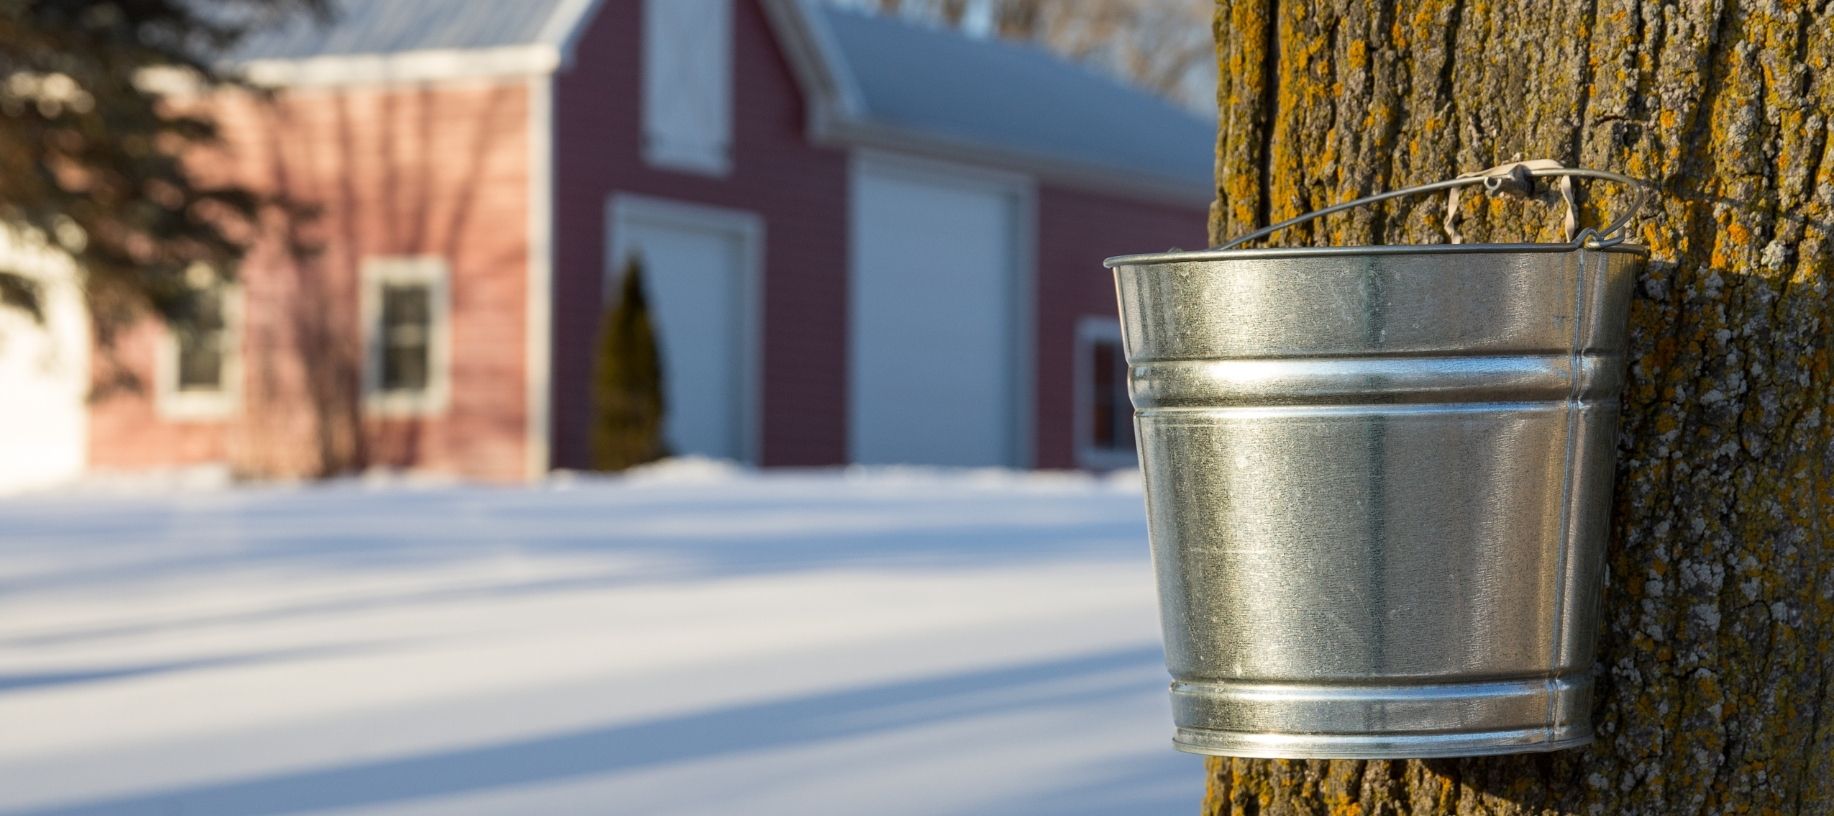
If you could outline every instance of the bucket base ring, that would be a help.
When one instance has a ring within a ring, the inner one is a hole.
[[[1235,732],[1204,729],[1178,728],[1173,743],[1178,750],[1192,754],[1252,758],[1310,759],[1397,759],[1467,757],[1532,752],[1548,752],[1583,746],[1595,740],[1590,728],[1565,727],[1552,729],[1539,727],[1504,731],[1448,733],[1334,734],[1276,734]]]

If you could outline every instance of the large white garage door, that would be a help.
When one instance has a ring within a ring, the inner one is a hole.
[[[16,309],[0,306],[0,492],[42,485],[70,479],[82,471],[86,457],[86,405],[89,335],[85,313],[69,261],[65,256],[24,247],[0,229],[0,257],[8,268],[25,272],[39,283],[43,322],[38,322]]]
[[[851,456],[857,463],[965,466],[1019,465],[1019,395],[1024,393],[1014,361],[1021,325],[1016,308],[1020,199],[1014,187],[899,163],[863,161],[856,164],[853,193],[850,358]]]
[[[618,196],[611,207],[611,245],[606,290],[609,298],[616,298],[627,260],[634,255],[642,259],[645,285],[662,355],[666,407],[664,434],[672,453],[745,461],[755,458],[752,448],[756,386],[751,376],[756,348],[755,298],[750,294],[762,240],[762,223],[748,214],[629,196]]]

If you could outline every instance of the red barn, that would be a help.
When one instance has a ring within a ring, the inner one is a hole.
[[[117,358],[150,385],[93,402],[83,443],[93,469],[144,469],[219,462],[253,474],[313,473],[354,466],[402,467],[508,481],[586,465],[591,380],[599,321],[628,258],[642,257],[664,357],[672,450],[771,465],[867,463],[1103,468],[1133,461],[1105,255],[1201,245],[1210,190],[1212,123],[1038,50],[792,0],[352,0],[329,28],[303,24],[250,42],[240,57],[254,78],[285,89],[273,103],[228,94],[203,100],[222,115],[228,146],[202,167],[318,206],[316,219],[278,219],[228,287],[200,271],[200,321],[177,331],[150,325],[128,337]]]

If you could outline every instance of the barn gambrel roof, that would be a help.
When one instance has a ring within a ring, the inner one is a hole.
[[[1210,200],[1214,122],[1037,48],[958,34],[805,0],[761,0],[809,101],[811,138],[832,144],[913,152],[1020,170],[1102,189],[1123,190],[1196,203]],[[249,38],[231,57],[259,81],[275,84],[358,84],[484,75],[536,75],[561,69],[569,62],[574,42],[602,0],[340,0],[338,17],[328,25],[299,22]]]

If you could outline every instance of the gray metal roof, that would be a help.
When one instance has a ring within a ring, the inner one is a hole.
[[[965,35],[807,0],[764,0],[768,10],[784,11],[797,27],[818,27],[826,44],[815,56],[839,87],[804,86],[810,94],[840,93],[849,98],[843,116],[876,132],[893,134],[898,145],[929,144],[944,153],[986,163],[1043,166],[1043,172],[1100,173],[1104,189],[1140,183],[1196,201],[1210,197],[1215,124],[1162,99],[1033,47]],[[542,46],[565,52],[597,6],[597,0],[335,0],[336,15],[328,25],[302,19],[252,36],[229,55],[229,62],[275,61],[285,63],[317,57],[382,56],[419,52]],[[785,41],[786,49],[806,48],[806,43]]]
[[[822,4],[818,13],[831,34],[845,75],[856,91],[868,121],[946,139],[1154,177],[1207,190],[1213,171],[1215,125],[1184,109],[1038,49],[990,39],[983,39]]]
[[[283,27],[258,32],[239,45],[230,58],[236,62],[271,59],[290,60],[324,56],[384,55],[415,51],[476,49],[538,44],[550,33],[549,21],[579,5],[571,0],[336,0],[334,19],[326,25],[297,17]]]

